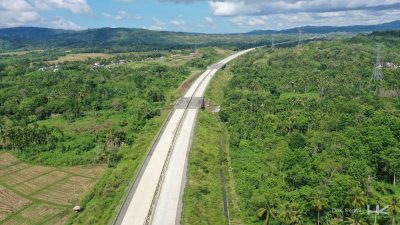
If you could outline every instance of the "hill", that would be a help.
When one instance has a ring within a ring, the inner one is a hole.
[[[249,35],[276,34],[289,34],[298,33],[299,29],[306,33],[320,34],[329,33],[339,32],[356,33],[367,33],[377,31],[382,31],[395,30],[400,29],[400,21],[394,21],[392,22],[374,25],[366,25],[344,26],[307,26],[288,29],[278,31],[274,30],[257,30],[245,33]]]

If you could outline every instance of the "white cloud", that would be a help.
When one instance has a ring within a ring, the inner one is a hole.
[[[165,29],[165,27],[154,25],[152,25],[150,26],[144,29],[146,29],[156,31],[166,30]]]
[[[66,9],[74,13],[92,13],[92,9],[91,8],[88,4],[86,0],[33,0],[33,4],[37,9],[42,10],[43,10]]]
[[[108,13],[102,13],[101,15],[105,18],[109,19],[122,20],[131,20],[129,19],[138,20],[142,18],[140,16],[132,15],[127,12],[123,10],[119,10],[115,15]]]
[[[35,11],[33,7],[23,0],[0,0],[0,27],[5,27],[26,26],[33,25],[41,21],[40,15]]]
[[[45,18],[41,17],[39,13],[37,8],[33,5],[29,4],[26,0],[0,0],[0,27],[4,28],[5,27],[29,26],[48,27],[52,28],[69,29],[80,29],[82,28],[78,25],[61,17],[49,18]]]
[[[55,28],[61,29],[74,30],[79,30],[83,28],[79,25],[73,22],[69,21],[62,17],[57,17],[50,21],[49,20],[50,27]]]
[[[181,20],[173,20],[169,21],[169,23],[176,27],[183,29],[184,29],[184,27],[186,23],[185,21]]]
[[[237,16],[239,17],[235,17],[230,20],[233,23],[239,26],[247,27],[262,26],[266,25],[268,17],[267,16],[251,17]]]
[[[166,30],[166,26],[165,28],[166,22],[160,20],[155,17],[152,17],[152,21],[153,21],[152,25],[149,25],[151,26],[144,28],[146,29],[159,31],[162,30]]]
[[[335,26],[343,26],[355,24],[360,25],[365,25],[376,24],[393,21],[400,18],[400,10],[389,10],[385,12],[386,16],[382,17],[381,13],[377,12],[370,12],[363,10],[346,11],[336,12],[308,13],[299,13],[277,14],[265,16],[239,16],[230,18],[230,22],[237,26],[255,29],[285,29],[307,25],[318,26],[324,26],[328,25]]]
[[[361,10],[384,11],[390,9],[400,9],[400,0],[321,0],[213,0],[208,2],[210,9],[214,15],[221,16],[257,15],[267,15],[289,13],[295,13],[306,12],[311,13],[344,11]],[[181,1],[171,0],[177,2],[183,2]],[[193,2],[189,0],[184,2]]]
[[[208,3],[210,11],[214,16],[231,17],[229,21],[234,24],[241,27],[266,28],[270,29],[309,25],[343,25],[366,24],[373,24],[392,21],[400,19],[398,12],[400,9],[400,0],[203,0]],[[159,1],[168,1],[178,3],[186,3],[188,4],[202,0],[161,0]]]

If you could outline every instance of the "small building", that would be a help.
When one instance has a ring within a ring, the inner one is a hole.
[[[73,209],[74,211],[78,213],[82,211],[82,208],[79,206],[75,206]]]
[[[387,62],[385,65],[386,68],[397,69],[398,68],[398,64],[397,66],[396,64],[391,62]]]

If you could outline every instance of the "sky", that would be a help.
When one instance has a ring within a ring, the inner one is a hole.
[[[264,29],[271,29],[278,30],[308,25],[331,25],[336,26],[377,24],[396,20],[400,20],[400,0],[0,0],[0,28],[23,26],[43,27],[78,30],[91,28],[114,27],[143,28],[153,30],[161,30],[208,33],[236,33]]]

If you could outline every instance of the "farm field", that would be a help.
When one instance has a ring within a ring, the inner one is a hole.
[[[112,57],[113,56],[109,54],[99,53],[81,53],[77,54],[69,54],[60,57],[56,60],[49,61],[50,64],[54,64],[66,62],[78,61],[82,61],[94,58],[108,59]]]
[[[32,224],[63,224],[71,212],[73,207],[78,204],[85,194],[89,191],[104,172],[106,166],[91,166],[59,167],[61,168],[39,166],[22,163],[11,154],[4,152],[0,152],[0,225],[25,224],[29,225]]]

